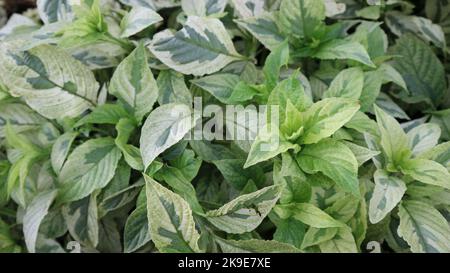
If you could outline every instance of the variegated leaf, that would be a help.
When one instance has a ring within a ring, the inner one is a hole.
[[[264,12],[265,0],[231,0],[232,3],[235,9],[235,11],[239,16],[239,17],[244,19],[261,15]]]
[[[324,98],[337,97],[347,98],[352,99],[358,100],[360,97],[363,90],[364,84],[364,75],[363,71],[359,68],[350,68],[340,72],[332,82],[328,90],[324,94]]]
[[[176,72],[172,70],[164,70],[159,73],[157,81],[159,91],[158,102],[160,105],[172,103],[181,103],[191,106],[193,100],[192,95],[186,84],[184,77],[181,73]]]
[[[16,52],[15,49],[21,45],[14,42],[9,43],[3,43],[0,47],[0,82],[10,89],[11,95],[23,98],[29,106],[47,118],[52,118],[75,117],[96,105],[97,95],[99,86],[95,79],[94,74],[79,62],[74,59],[63,51],[52,46],[46,45],[42,45],[25,52]]]
[[[249,32],[260,42],[267,48],[271,51],[275,49],[286,39],[278,28],[276,21],[272,13],[264,12],[263,13],[254,17],[245,18],[237,21],[237,24]]]
[[[426,203],[415,201],[404,201],[400,206],[399,212],[400,222],[398,229],[398,233],[409,245],[413,253],[446,253],[450,252],[450,246],[449,242],[450,234],[450,227],[446,219],[433,207]]]
[[[124,234],[124,250],[127,254],[135,251],[146,244],[151,240],[149,229],[147,214],[147,207],[145,203],[135,209],[130,215],[127,220],[125,227]]]
[[[189,16],[183,29],[174,34],[168,30],[156,34],[149,48],[155,56],[165,64],[171,68],[184,74],[191,74],[196,76],[200,76],[217,72],[228,64],[234,61],[241,60],[243,57],[238,54],[228,33],[220,20],[212,18],[203,18],[195,16]]]
[[[36,113],[26,105],[18,103],[14,103],[0,102],[0,138],[5,137],[5,127],[7,123],[10,123],[14,131],[20,133],[18,132],[26,131],[32,129],[36,129],[41,124],[45,122],[44,118]]]
[[[249,194],[243,195],[235,199],[216,210],[207,212],[206,214],[208,221],[218,228],[228,233],[232,233],[239,234],[252,231],[259,226],[264,219],[270,212],[280,196],[281,190],[280,186],[271,186]]]
[[[397,41],[396,45],[392,49],[390,53],[394,55],[398,55],[393,65],[396,70],[401,74],[407,85],[409,93],[404,95],[405,98],[413,102],[425,102],[434,105],[438,105],[442,103],[442,99],[447,91],[445,73],[443,65],[430,47],[415,35],[409,33],[401,36]],[[428,68],[433,66],[433,70]]]
[[[70,234],[75,240],[79,242],[83,245],[89,247],[96,247],[99,241],[99,223],[96,196],[96,194],[92,194],[91,196],[85,198],[78,201],[73,202],[63,207],[63,214]]]
[[[409,140],[409,144],[413,154],[416,156],[422,153],[427,151],[437,145],[439,141],[441,135],[441,131],[440,126],[436,124],[429,123],[427,124],[419,125],[407,133],[407,136]]]
[[[390,162],[395,165],[399,165],[405,160],[410,157],[411,153],[408,143],[408,139],[405,133],[399,123],[392,117],[378,107],[375,106],[375,111],[377,118],[378,125],[381,135],[381,141],[380,143],[383,150]]]
[[[220,101],[226,104],[233,102],[230,98],[236,86],[240,81],[240,77],[236,75],[232,74],[225,73],[216,74],[197,79],[192,81],[193,84],[203,89],[208,92]]]
[[[105,187],[111,180],[114,176],[118,163],[121,157],[121,152],[115,145],[113,139],[107,138],[99,138],[90,140],[79,146],[72,152],[61,170],[59,177],[59,195],[57,200],[61,203],[69,202],[79,200],[87,196],[96,190]]]
[[[195,126],[195,121],[193,121],[190,107],[184,104],[166,104],[156,109],[150,114],[142,128],[140,143],[140,148],[145,170],[153,162],[156,157],[169,148],[177,143]]]
[[[380,154],[380,152],[378,151],[372,151],[372,150],[362,146],[360,146],[351,142],[346,141],[344,143],[352,152],[354,154],[359,166],[361,166],[366,162],[370,160]]]
[[[70,151],[72,144],[76,137],[77,137],[78,133],[74,132],[69,132],[60,136],[55,142],[52,147],[51,157],[51,161],[52,167],[56,174],[59,175],[65,161]]]
[[[346,59],[356,61],[366,65],[370,67],[375,67],[375,65],[372,61],[368,53],[364,47],[360,43],[346,40],[335,39],[328,42],[323,43],[312,56],[320,59],[327,60]]]
[[[359,103],[356,100],[340,98],[327,98],[312,105],[304,114],[302,118],[304,121],[304,131],[301,137],[301,143],[306,144],[312,144],[317,143],[323,139],[328,138],[345,125],[358,111],[360,107]]]
[[[27,206],[23,220],[23,231],[27,248],[30,253],[34,253],[36,250],[36,241],[38,237],[39,228],[43,219],[47,214],[50,207],[56,196],[56,190],[51,190],[53,191],[42,192],[35,196],[31,203]]]
[[[109,91],[123,102],[124,102],[128,110],[133,113],[137,120],[140,122],[143,117],[152,110],[153,106],[157,99],[158,93],[158,89],[157,84],[147,63],[147,56],[145,48],[141,43],[117,68],[111,80]]]
[[[53,23],[59,21],[67,21],[71,20],[73,16],[71,6],[71,0],[37,0],[37,7],[41,20],[46,24]]]
[[[169,253],[185,253],[200,252],[198,241],[200,237],[196,229],[194,219],[188,203],[180,196],[170,191],[148,176],[145,176],[146,184],[147,206],[147,213],[149,225],[150,235],[154,244],[155,244],[159,251]]]
[[[328,241],[319,244],[319,247],[322,253],[358,253],[358,248],[356,244],[355,239],[351,231],[347,226],[343,228],[339,228],[334,238]]]
[[[437,46],[441,48],[446,48],[446,41],[444,33],[440,25],[435,24],[430,20],[426,18],[417,16],[406,15],[402,13],[395,11],[391,11],[386,14],[386,23],[393,33],[400,36],[406,33],[411,32],[417,35],[426,41],[434,43]]]
[[[358,163],[352,151],[345,145],[340,142],[330,139],[326,139],[318,143],[305,146],[305,148],[298,153],[296,159],[303,171],[304,171],[310,174],[315,174],[319,172],[336,182],[344,191],[349,192],[356,196],[360,196],[359,186],[359,182],[357,178],[358,170]]]
[[[450,174],[445,167],[438,163],[434,161],[423,159],[414,159],[408,161],[403,164],[406,165],[402,168],[403,173],[410,176],[416,180],[426,184],[429,184],[444,187],[442,188],[450,189]]]
[[[375,174],[374,173],[375,187],[372,196],[370,200],[369,209],[369,218],[371,223],[375,224],[379,222],[385,218],[397,205],[401,200],[406,191],[406,186],[404,182],[400,179],[394,176],[390,175],[385,171],[381,170],[377,170]]]
[[[197,16],[201,17],[214,15],[223,13],[227,4],[228,0],[181,0],[181,5],[184,12],[189,16]]]
[[[306,203],[298,203],[294,204],[284,205],[279,205],[275,207],[274,211],[283,219],[287,219],[292,217],[312,227],[319,228],[326,228],[345,227],[345,224],[335,219],[325,212],[319,208],[312,204]]]
[[[235,241],[237,240],[226,240],[218,238],[216,241],[219,245],[224,253],[297,253],[302,252],[290,244],[288,244],[275,241],[256,240],[258,239]]]
[[[326,16],[324,1],[308,0],[281,0],[280,13],[278,16],[279,27],[285,35],[293,37],[297,39],[309,39],[313,37],[314,33],[324,27],[324,20]]]
[[[124,38],[132,36],[157,23],[162,21],[164,19],[160,15],[153,10],[149,8],[141,7],[134,7],[125,15],[121,22],[121,31],[122,29],[121,37]]]

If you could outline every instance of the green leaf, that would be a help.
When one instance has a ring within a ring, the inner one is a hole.
[[[89,140],[76,148],[69,156],[66,162],[62,168],[59,177],[59,191],[57,201],[61,203],[69,202],[79,200],[89,195],[94,191],[105,187],[111,180],[114,176],[118,163],[121,157],[120,150],[116,148],[113,140],[109,138],[102,138]]]
[[[344,143],[352,152],[357,160],[359,166],[361,166],[366,162],[370,160],[376,156],[380,154],[380,152],[378,151],[373,151],[365,147],[357,145],[351,142],[345,141]]]
[[[364,83],[364,75],[363,71],[359,68],[350,68],[340,72],[332,82],[328,90],[324,94],[324,98],[340,97],[345,98],[358,100],[360,97],[363,89]]]
[[[149,232],[149,227],[147,215],[147,208],[145,204],[143,204],[135,209],[128,217],[125,225],[124,236],[124,252],[129,253],[134,252],[147,243],[152,239]]]
[[[224,73],[220,73],[222,74],[217,74],[197,79],[190,81],[195,85],[201,88],[206,91],[212,95],[217,99],[223,103],[228,104],[233,104],[231,97],[235,88],[240,81],[240,77],[236,75],[232,74]]]
[[[109,36],[108,29],[108,25],[101,11],[100,0],[89,0],[81,2],[77,5],[71,5],[76,18],[62,30],[62,36],[58,44],[64,48],[70,48],[88,45],[104,39],[108,40]]]
[[[272,90],[276,86],[279,79],[280,73],[280,69],[288,64],[289,60],[289,44],[286,39],[286,41],[282,43],[274,50],[270,53],[266,60],[263,70],[265,77],[266,84],[267,90]]]
[[[277,226],[276,232],[274,234],[273,239],[279,242],[284,243],[290,244],[294,246],[299,249],[300,249],[305,233],[306,226],[301,222],[295,219],[292,218],[281,221]]]
[[[140,148],[145,170],[162,152],[163,152],[177,143],[184,138],[187,133],[195,126],[195,122],[192,121],[191,109],[187,106],[183,104],[167,104],[157,108],[150,114],[142,128],[140,143]]]
[[[368,66],[371,67],[375,67],[375,65],[372,61],[366,50],[360,43],[344,40],[335,39],[328,42],[322,43],[312,56],[324,60],[329,60],[344,59],[353,60]]]
[[[237,53],[231,40],[224,26],[220,20],[212,18],[203,18],[195,16],[189,16],[183,29],[174,34],[167,30],[156,34],[150,47],[153,54],[166,65],[175,70],[184,74],[191,74],[197,76],[201,76],[207,74],[211,74],[218,71],[230,63],[243,58]]]
[[[398,55],[400,57],[395,59],[394,68],[398,70],[403,77],[411,94],[406,97],[416,102],[424,101],[430,103],[435,106],[440,105],[443,97],[447,91],[444,68],[443,66],[430,47],[412,34],[406,34],[401,36],[392,50],[392,54]]]
[[[291,217],[298,220],[307,225],[317,228],[324,228],[345,227],[345,225],[339,221],[336,220],[326,213],[317,207],[311,204],[307,203],[295,203],[297,204],[281,205],[277,205],[273,210],[283,219],[287,219]]]
[[[252,231],[259,226],[264,219],[270,212],[280,196],[280,187],[276,186],[270,186],[249,194],[243,195],[235,199],[216,210],[207,212],[206,214],[208,221],[212,223],[215,227],[228,233],[239,234]]]
[[[297,163],[295,159],[288,153],[283,153],[281,162],[281,164],[279,160],[275,161],[273,171],[273,177],[274,183],[282,186],[280,201],[281,204],[300,203],[309,202],[311,198],[312,192],[311,185],[307,181],[307,177],[300,168]]]
[[[259,163],[273,158],[289,150],[296,150],[300,148],[297,144],[293,144],[285,140],[280,134],[279,130],[273,124],[269,130],[267,126],[260,131],[252,146],[250,151],[246,162],[244,168],[250,167]]]
[[[345,191],[351,193],[356,196],[360,196],[359,189],[359,183],[357,178],[358,170],[358,163],[354,155],[349,148],[340,142],[331,139],[327,139],[315,144],[306,146],[297,156],[297,161],[300,167],[306,172],[312,174],[320,172],[337,183],[337,185]]]
[[[176,168],[170,167],[165,167],[157,173],[161,175],[163,179],[174,191],[174,192],[183,197],[184,200],[186,200],[194,212],[199,214],[203,214],[203,210],[198,200],[196,195],[196,191],[190,180],[184,175],[182,171]]]
[[[404,182],[400,179],[394,176],[390,175],[385,171],[381,170],[377,170],[374,175],[375,187],[370,200],[369,211],[369,218],[372,224],[376,224],[385,218],[400,202],[402,198],[406,191],[406,186]]]
[[[192,95],[190,91],[187,87],[183,75],[172,70],[164,70],[159,73],[157,80],[159,91],[158,101],[160,105],[172,103],[183,103],[187,105],[192,105]]]
[[[275,50],[285,39],[284,35],[282,34],[277,25],[273,14],[268,12],[263,12],[263,13],[254,17],[245,18],[240,20],[236,21],[239,26],[243,28],[249,32],[269,50]]]
[[[127,118],[123,118],[118,121],[116,126],[117,134],[115,141],[116,146],[120,149],[123,155],[125,160],[128,164],[132,168],[139,171],[143,171],[144,168],[139,148],[136,147],[128,143],[131,136],[134,131],[135,131],[136,127],[135,122]]]
[[[450,252],[450,247],[448,243],[448,239],[450,236],[450,228],[446,219],[433,207],[425,203],[417,201],[404,201],[400,206],[399,212],[400,222],[398,229],[398,233],[402,238],[408,242],[412,252],[417,253],[446,253]]]
[[[426,18],[417,16],[405,15],[396,11],[393,11],[386,13],[386,18],[385,18],[387,26],[390,28],[392,32],[398,36],[408,33],[413,33],[424,40],[430,42],[443,49],[447,48],[446,47],[446,42],[444,33],[440,25],[435,24],[430,20]]]
[[[91,196],[85,198],[78,201],[73,202],[63,207],[63,213],[70,235],[77,241],[89,247],[97,247],[99,240],[99,224],[96,194],[92,194]]]
[[[285,121],[286,117],[286,109],[288,105],[288,100],[294,106],[297,111],[303,111],[312,105],[312,101],[306,94],[303,86],[301,82],[298,77],[299,74],[295,72],[289,78],[279,82],[271,92],[268,101],[268,105],[275,105],[279,106],[280,112],[280,121]]]
[[[337,233],[334,238],[328,241],[319,244],[319,247],[322,253],[357,253],[358,249],[354,238],[350,229],[348,228],[339,228]]]
[[[301,249],[303,249],[321,244],[322,243],[332,240],[336,235],[339,229],[337,228],[316,228],[313,227],[309,228],[305,235],[304,239],[301,246]]]
[[[402,170],[403,173],[410,176],[416,180],[426,184],[434,185],[442,187],[450,190],[450,174],[445,167],[440,164],[430,160],[420,159],[413,159],[404,163]]]
[[[120,99],[139,121],[148,113],[152,110],[153,106],[157,99],[158,93],[158,86],[147,63],[147,56],[145,47],[141,43],[128,57],[124,59],[120,65],[118,66],[111,79],[109,90],[113,95]]]
[[[380,143],[382,148],[390,163],[395,167],[401,165],[403,161],[407,160],[411,155],[411,151],[409,147],[409,142],[407,136],[398,122],[394,118],[390,116],[382,110],[379,107],[375,106],[375,112],[377,119],[378,127],[381,135],[381,139]]]
[[[317,143],[323,139],[329,137],[351,120],[353,116],[357,113],[360,107],[356,101],[350,99],[336,98],[328,98],[320,101],[312,105],[304,114],[303,121],[304,119],[304,132],[301,138],[301,143],[306,144],[312,144]]]
[[[220,246],[221,250],[225,253],[299,253],[300,251],[292,245],[275,241],[267,241],[254,239],[250,240],[243,240],[239,241],[231,240],[226,240],[218,238],[217,237],[216,241]]]
[[[9,225],[0,218],[0,253],[15,253],[20,252],[21,249],[20,246],[16,245],[15,241],[11,233],[11,229]]]
[[[374,136],[378,135],[377,123],[365,114],[361,112],[357,112],[352,118],[350,121],[345,124],[345,127],[348,128],[353,129],[361,133],[368,133]]]
[[[106,104],[95,107],[92,112],[81,119],[73,127],[80,127],[87,124],[110,124],[114,125],[119,122],[121,118],[129,117],[129,115],[122,105],[116,104]]]
[[[146,181],[147,208],[150,234],[153,242],[159,251],[166,253],[183,253],[200,252],[198,241],[200,237],[196,229],[195,224],[190,207],[186,201],[178,195],[165,188],[148,176],[144,176]]]
[[[316,33],[324,27],[324,20],[326,16],[324,1],[306,0],[282,0],[280,7],[280,11],[278,18],[279,27],[286,36],[292,37],[298,39],[312,39]]]
[[[263,169],[259,166],[254,166],[244,169],[245,159],[223,159],[219,160],[216,160],[212,162],[218,169],[223,176],[225,180],[231,184],[235,189],[242,190],[247,184],[249,180],[252,180],[258,184],[266,179]]]
[[[425,6],[425,10],[427,17],[433,21],[435,23],[439,24],[442,28],[447,39],[449,38],[450,30],[448,24],[448,23],[450,19],[449,15],[450,13],[450,6],[448,2],[444,0],[430,0],[426,2]]]
[[[163,18],[157,13],[153,10],[149,8],[141,7],[133,7],[124,17],[121,22],[121,31],[122,29],[121,37],[126,38],[134,35],[155,24],[163,21]]]
[[[45,117],[53,119],[67,117],[76,117],[96,105],[98,91],[99,87],[94,75],[89,69],[62,50],[49,45],[42,45],[21,53],[16,53],[17,44],[11,43],[2,43],[0,51],[0,82],[4,83],[9,89],[12,96],[23,98],[30,107]]]

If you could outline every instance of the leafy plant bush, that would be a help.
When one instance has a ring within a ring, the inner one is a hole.
[[[413,1],[353,0],[101,0],[37,0],[37,9],[11,15],[0,32],[0,252],[64,252],[77,245],[86,252],[365,252],[378,243],[382,252],[450,252],[450,93],[448,87],[448,49],[450,5],[446,0]],[[237,124],[220,115],[229,106],[238,106],[235,114],[243,116],[245,122]],[[267,106],[256,131],[247,116],[260,111],[259,106]],[[248,138],[222,138],[221,134],[234,132],[235,128]],[[209,107],[209,115],[196,110]]]

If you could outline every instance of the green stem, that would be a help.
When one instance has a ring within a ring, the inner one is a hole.
[[[122,48],[128,52],[130,52],[134,50],[135,46],[130,42],[126,40],[117,38],[113,36],[108,32],[103,35],[105,41],[113,43],[118,45]]]

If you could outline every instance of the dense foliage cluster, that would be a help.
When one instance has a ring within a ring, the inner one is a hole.
[[[402,0],[73,0],[38,0],[35,8],[12,14],[0,0],[0,252],[196,252],[365,252],[375,250],[386,252],[450,252],[450,106],[448,49],[446,43],[450,37],[450,2],[446,0],[408,1]],[[249,122],[239,123],[227,115],[224,122],[211,124],[211,119],[230,106],[237,106],[236,115],[243,114],[245,122],[263,106],[277,111],[263,113],[258,131]],[[234,131],[238,126],[247,138],[221,138],[219,133]],[[209,114],[198,113],[198,98],[203,109],[216,109]],[[194,129],[198,126],[211,129],[211,134]]]

